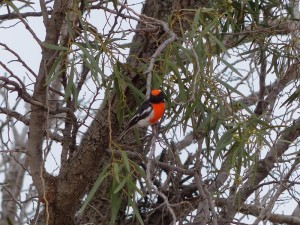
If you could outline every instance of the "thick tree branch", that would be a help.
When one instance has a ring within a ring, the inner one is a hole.
[[[280,214],[270,213],[268,216],[268,221],[269,221],[273,223],[294,225],[300,225],[300,221],[299,217],[292,215],[284,215]],[[257,217],[258,217],[261,212],[264,208],[262,207],[260,208],[254,205],[246,204],[242,204],[240,208],[239,212],[244,214],[247,215],[251,215]],[[215,202],[217,207],[221,207],[219,208],[225,207],[227,203],[226,199],[217,199]]]

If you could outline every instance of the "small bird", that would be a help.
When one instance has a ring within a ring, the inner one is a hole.
[[[121,140],[124,135],[132,128],[136,126],[139,127],[147,127],[147,126],[156,124],[162,117],[164,113],[165,107],[164,97],[163,93],[159,90],[157,89],[153,89],[150,94],[150,98],[148,99],[144,102],[142,104],[134,115],[129,122],[127,127],[126,128],[120,135],[118,139],[119,140]]]

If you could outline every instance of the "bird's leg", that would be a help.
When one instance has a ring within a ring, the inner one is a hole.
[[[151,126],[152,128],[152,134],[153,136],[157,134],[159,125],[157,122],[156,124],[155,124]]]

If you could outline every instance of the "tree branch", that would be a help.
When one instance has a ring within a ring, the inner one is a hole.
[[[268,216],[268,221],[272,222],[273,223],[283,224],[296,225],[300,225],[300,218],[296,216],[286,215],[271,213]],[[244,214],[247,215],[251,215],[257,217],[258,217],[261,212],[264,208],[263,208],[248,204],[242,204],[240,208],[239,212]],[[221,207],[221,208],[226,206],[226,199],[217,199],[215,202],[217,207]]]
[[[25,18],[30,17],[39,17],[43,16],[43,12],[27,12],[25,13],[11,13],[0,15],[0,20],[8,20],[17,19],[21,17],[25,19]],[[53,10],[47,10],[48,15],[52,14]]]
[[[23,61],[19,55],[20,54],[18,54],[6,45],[2,43],[0,43],[0,46],[2,46],[8,51],[14,55],[17,59],[17,61],[21,63],[30,73],[36,77],[37,77],[37,74]]]
[[[29,124],[29,119],[28,119],[23,115],[13,110],[10,110],[6,108],[0,107],[0,115],[1,113],[6,115],[7,115],[7,116],[15,118],[17,121],[21,121],[22,122],[26,125],[28,126]]]

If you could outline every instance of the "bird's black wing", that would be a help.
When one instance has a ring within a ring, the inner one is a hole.
[[[132,118],[129,122],[128,124],[128,128],[132,127],[133,126],[140,120],[146,118],[150,114],[152,110],[152,106],[149,100],[146,101],[142,103],[142,104]]]

